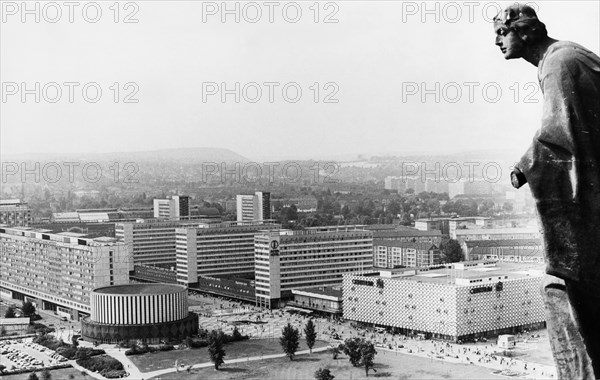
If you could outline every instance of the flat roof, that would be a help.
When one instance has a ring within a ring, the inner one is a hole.
[[[180,285],[157,283],[159,284],[130,284],[102,287],[94,289],[94,293],[108,294],[127,295],[150,294],[154,295],[157,294],[168,294],[178,292],[185,290],[185,287]]]
[[[503,281],[507,275],[509,280],[522,278],[542,276],[544,272],[544,264],[532,263],[522,263],[498,262],[493,266],[475,266],[464,269],[444,268],[427,270],[417,269],[416,275],[385,277],[380,276],[382,271],[374,271],[369,273],[353,275],[353,277],[367,277],[374,278],[373,273],[377,277],[400,281],[410,281],[426,283],[443,284],[457,286],[462,286],[455,284],[455,279],[487,279],[497,277],[501,277]],[[403,268],[400,272],[391,272],[399,274],[413,268]],[[468,262],[467,260],[466,264],[478,262]]]
[[[323,295],[342,298],[342,290],[335,289],[331,287],[314,287],[312,288],[297,289],[292,290],[297,292],[300,291],[305,293],[309,293],[319,295]]]

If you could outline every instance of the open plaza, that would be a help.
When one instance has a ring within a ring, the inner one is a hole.
[[[385,329],[323,316],[314,316],[296,309],[271,310],[223,298],[191,291],[188,297],[189,309],[199,316],[199,328],[209,330],[219,329],[230,334],[236,326],[243,335],[249,335],[251,340],[227,344],[225,362],[220,371],[215,371],[206,348],[193,349],[184,348],[166,352],[157,352],[134,356],[125,356],[124,349],[112,344],[101,344],[96,346],[121,362],[128,373],[128,379],[176,379],[224,378],[300,379],[311,378],[318,367],[329,367],[337,378],[365,378],[364,369],[352,367],[346,356],[342,354],[335,360],[328,349],[352,337],[362,337],[375,343],[378,353],[375,359],[375,376],[394,378],[491,378],[514,377],[534,379],[548,379],[557,378],[545,330],[530,331],[517,335],[516,347],[510,350],[498,349],[495,339],[460,344],[439,340],[430,340],[418,335],[410,336],[393,334]],[[292,361],[285,357],[279,345],[282,328],[289,323],[303,332],[304,324],[312,318],[317,328],[317,341],[310,355],[303,336],[297,357]],[[64,321],[53,313],[42,311],[40,323],[57,328],[53,334],[68,342],[80,328],[78,322]],[[76,372],[75,378],[102,378],[99,374],[88,371],[69,360],[74,369],[52,369],[53,379],[63,379]],[[42,352],[32,355],[33,349],[27,345],[31,338],[27,338],[18,343],[5,343],[16,350],[50,364],[50,356],[44,360]],[[13,363],[3,353],[0,364],[10,367]],[[7,379],[27,379],[27,374],[3,376]],[[91,342],[80,341],[80,345],[94,347]],[[280,366],[273,363],[286,363]]]

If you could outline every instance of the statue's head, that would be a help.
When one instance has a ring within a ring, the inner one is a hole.
[[[495,44],[499,46],[506,59],[522,58],[524,49],[530,46],[534,45],[543,40],[547,37],[547,31],[545,25],[539,20],[535,11],[532,7],[522,4],[516,3],[509,6],[502,11],[493,19],[496,36]]]

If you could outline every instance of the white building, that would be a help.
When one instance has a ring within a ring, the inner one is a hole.
[[[280,301],[292,298],[292,290],[337,285],[341,284],[343,274],[361,270],[371,270],[373,263],[373,247],[372,232],[365,230],[363,226],[333,226],[312,228],[300,231],[279,230],[257,234],[255,238],[255,280],[257,304],[271,308],[278,307]]]
[[[255,192],[255,195],[237,195],[236,200],[237,222],[246,222],[267,220],[271,218],[270,192]]]
[[[397,327],[404,333],[423,333],[442,338],[456,340],[481,335],[515,331],[520,328],[541,327],[545,322],[544,305],[539,289],[543,274],[543,266],[538,264],[497,263],[493,261],[451,263],[439,269],[406,269],[371,271],[343,275],[343,295],[344,299],[343,314],[344,319],[382,326]]]
[[[124,284],[129,283],[129,271],[133,269],[133,263],[130,259],[130,253],[126,245],[111,238],[104,237],[96,238],[87,238],[82,234],[65,232],[56,234],[43,230],[24,227],[18,228],[0,227],[0,295],[4,298],[24,300],[30,300],[43,309],[56,311],[60,314],[70,316],[75,319],[79,318],[81,313],[90,315],[90,293],[95,287]]]

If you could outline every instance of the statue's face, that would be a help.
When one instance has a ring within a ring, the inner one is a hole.
[[[496,36],[495,43],[501,50],[503,54],[505,59],[514,59],[522,57],[522,52],[524,48],[524,41],[520,37],[516,31],[510,30],[503,25],[496,22],[495,27]]]

